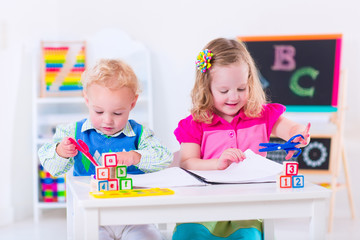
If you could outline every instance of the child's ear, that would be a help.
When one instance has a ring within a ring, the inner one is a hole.
[[[83,95],[85,102],[85,103],[88,107],[89,102],[87,93],[83,90]]]
[[[136,105],[136,101],[137,103],[138,97],[140,95],[136,94],[138,95],[135,95],[134,99],[131,105],[131,111]]]

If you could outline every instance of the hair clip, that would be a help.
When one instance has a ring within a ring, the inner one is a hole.
[[[197,57],[197,60],[195,61],[197,69],[204,73],[209,69],[211,68],[211,64],[210,62],[212,58],[213,54],[210,50],[206,49],[202,51],[201,51]]]

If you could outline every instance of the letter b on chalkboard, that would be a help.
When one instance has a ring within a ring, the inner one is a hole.
[[[296,49],[291,45],[274,45],[274,63],[272,67],[270,68],[274,71],[291,71],[295,69],[296,67],[296,63],[294,57],[295,57]]]

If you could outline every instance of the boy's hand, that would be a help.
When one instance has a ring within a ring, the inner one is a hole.
[[[244,160],[246,157],[245,155],[241,150],[233,148],[228,148],[230,149],[227,149],[223,152],[218,160],[217,165],[217,169],[219,170],[223,170],[227,168],[230,164],[234,162],[239,163],[239,162]]]
[[[77,150],[75,145],[71,143],[67,136],[57,145],[56,150],[57,154],[61,157],[64,158],[68,158],[76,156],[78,154],[78,150]]]
[[[129,166],[138,164],[140,162],[141,156],[140,154],[134,151],[131,151],[127,152],[118,152],[116,153],[117,157],[117,165],[124,165]]]
[[[308,123],[304,131],[300,133],[304,138],[304,139],[300,137],[295,138],[292,142],[298,142],[301,143],[295,146],[298,147],[298,148],[306,146],[309,142],[310,138],[309,130],[310,130],[311,125],[312,124]],[[297,152],[295,151],[289,151],[285,159],[288,160]]]

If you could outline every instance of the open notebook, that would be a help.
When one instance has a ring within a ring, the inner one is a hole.
[[[283,171],[283,165],[280,164],[254,153],[249,149],[244,152],[246,156],[245,160],[239,163],[234,163],[224,170],[202,171],[186,170],[178,167],[168,168],[157,172],[138,175],[127,175],[133,179],[133,187],[148,187],[152,188],[157,187],[168,187],[197,186],[212,184],[229,184],[252,183],[276,182],[276,176]]]

